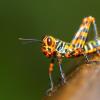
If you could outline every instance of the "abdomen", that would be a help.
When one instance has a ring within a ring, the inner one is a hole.
[[[97,41],[91,41],[87,43],[86,42],[86,46],[85,44],[83,48],[85,52],[87,54],[88,54],[96,52],[98,46],[100,46],[95,42]]]

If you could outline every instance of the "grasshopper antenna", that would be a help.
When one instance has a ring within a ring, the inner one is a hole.
[[[42,43],[42,41],[37,39],[32,39],[34,38],[30,39],[22,38],[18,38],[19,40],[24,41],[31,41],[38,42]]]

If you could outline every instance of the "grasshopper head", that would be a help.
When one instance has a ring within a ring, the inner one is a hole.
[[[50,57],[54,56],[55,52],[56,41],[54,37],[50,36],[45,36],[43,39],[42,45],[42,49],[41,47],[42,51],[46,57]]]

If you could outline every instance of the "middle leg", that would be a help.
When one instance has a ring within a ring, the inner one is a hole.
[[[60,56],[57,57],[58,65],[60,71],[61,77],[63,83],[66,83],[66,80],[65,75],[62,68],[62,58],[61,54],[57,54]]]

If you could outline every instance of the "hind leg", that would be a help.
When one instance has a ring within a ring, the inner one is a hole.
[[[96,52],[99,57],[100,55],[100,46],[98,50],[98,47]]]
[[[100,40],[98,36],[97,27],[95,22],[94,20],[93,24],[95,36],[94,39],[96,42],[97,47],[97,51],[96,51],[99,56],[100,56]]]

